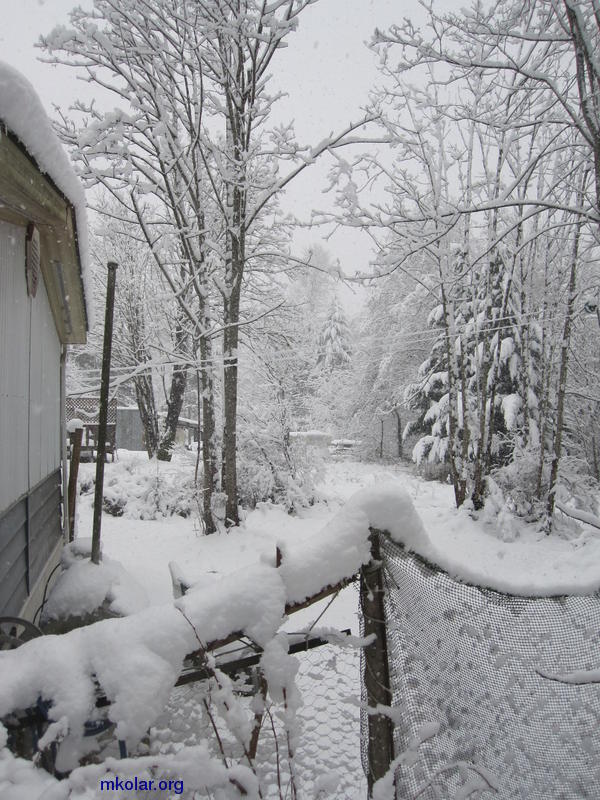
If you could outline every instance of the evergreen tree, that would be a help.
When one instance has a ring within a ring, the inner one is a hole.
[[[456,404],[457,440],[461,445],[465,442],[475,494],[479,502],[486,474],[510,462],[515,446],[527,444],[532,420],[535,415],[535,394],[538,383],[536,364],[539,357],[539,345],[535,327],[529,326],[526,341],[519,326],[512,273],[498,254],[478,270],[468,270],[466,253],[460,253],[456,260],[454,273],[462,278],[455,283],[453,303],[453,338],[450,350],[453,364],[448,364],[447,331],[442,304],[432,310],[427,325],[441,328],[429,356],[420,366],[417,380],[406,387],[404,397],[406,403],[418,416],[406,426],[404,437],[417,432],[420,436],[412,453],[416,462],[440,463],[448,460],[449,424],[449,369],[455,369],[458,388]],[[521,378],[523,346],[528,348],[529,371],[526,398]]]
[[[350,367],[352,355],[351,334],[345,315],[337,298],[334,298],[320,333],[318,342],[317,366],[322,371],[330,373],[338,369],[344,369]]]

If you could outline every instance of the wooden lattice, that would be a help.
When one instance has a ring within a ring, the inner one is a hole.
[[[99,425],[99,411],[100,401],[99,397],[71,396],[66,398],[66,415],[67,421],[74,419],[80,419],[86,425]],[[108,408],[107,425],[116,425],[117,419],[117,400],[114,398],[108,402]]]

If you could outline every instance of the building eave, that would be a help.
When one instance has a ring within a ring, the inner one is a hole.
[[[38,165],[17,137],[0,122],[0,219],[25,226],[33,221],[40,233],[41,254],[41,269],[59,338],[63,344],[82,344],[86,342],[88,326],[80,251],[74,207],[47,174],[42,173]]]

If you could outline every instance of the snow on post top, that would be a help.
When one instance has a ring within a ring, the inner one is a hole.
[[[403,544],[410,550],[429,553],[431,549],[428,537],[407,491],[393,481],[377,487],[368,487],[354,494],[337,515],[320,531],[309,539],[302,542],[280,541],[279,546],[283,556],[280,573],[285,583],[287,602],[298,603],[315,594],[328,585],[333,585],[357,573],[361,566],[368,563],[371,557],[370,528],[386,531],[393,540]]]
[[[85,426],[82,420],[78,418],[74,418],[67,421],[66,428],[69,434],[73,433],[77,430],[83,430]]]
[[[85,299],[89,326],[93,325],[92,286],[89,253],[86,205],[84,190],[55,132],[36,91],[28,79],[15,69],[4,62],[0,60],[0,119],[14,135],[18,138],[35,161],[41,172],[47,174],[55,185],[75,209],[79,250]]]

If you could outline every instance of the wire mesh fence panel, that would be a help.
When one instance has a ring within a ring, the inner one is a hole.
[[[296,747],[295,764],[299,797],[317,800],[364,800],[366,796],[366,782],[361,768],[360,751],[359,705],[360,693],[359,655],[357,650],[327,645],[297,656],[299,660],[297,684],[304,700],[298,714],[300,733]],[[269,797],[278,797],[276,768],[277,760],[272,731],[266,730],[261,737],[259,769],[263,776],[262,784],[269,786]],[[278,719],[276,726],[279,741],[280,761],[284,773],[288,772],[285,756],[282,752],[283,739],[281,735],[282,727]]]
[[[297,685],[302,697],[302,704],[297,715],[298,738],[293,740],[295,780],[299,798],[314,800],[364,800],[366,796],[366,783],[361,767],[360,754],[359,707],[360,691],[359,654],[356,649],[326,645],[295,655],[298,660]],[[207,682],[198,682],[174,690],[167,708],[150,733],[149,752],[176,753],[182,745],[191,746],[204,742],[216,759],[221,759],[224,753],[228,763],[248,764],[242,749],[220,717],[216,705],[207,694]],[[264,799],[290,798],[290,768],[283,708],[267,701],[269,713],[264,716],[255,763]],[[251,693],[237,696],[251,720]],[[184,800],[200,800],[206,794],[184,791]],[[235,682],[239,690],[245,684],[248,691],[251,682],[241,678]],[[221,751],[213,727],[213,720],[218,729]],[[205,698],[211,711],[212,722],[204,702]]]
[[[600,667],[600,599],[599,595],[544,598],[515,597],[461,583],[386,539],[381,541],[387,591],[386,616],[395,726],[395,754],[407,753],[396,773],[397,798],[425,800],[496,796],[506,800],[578,800],[600,796],[600,685],[571,685],[547,676]]]

